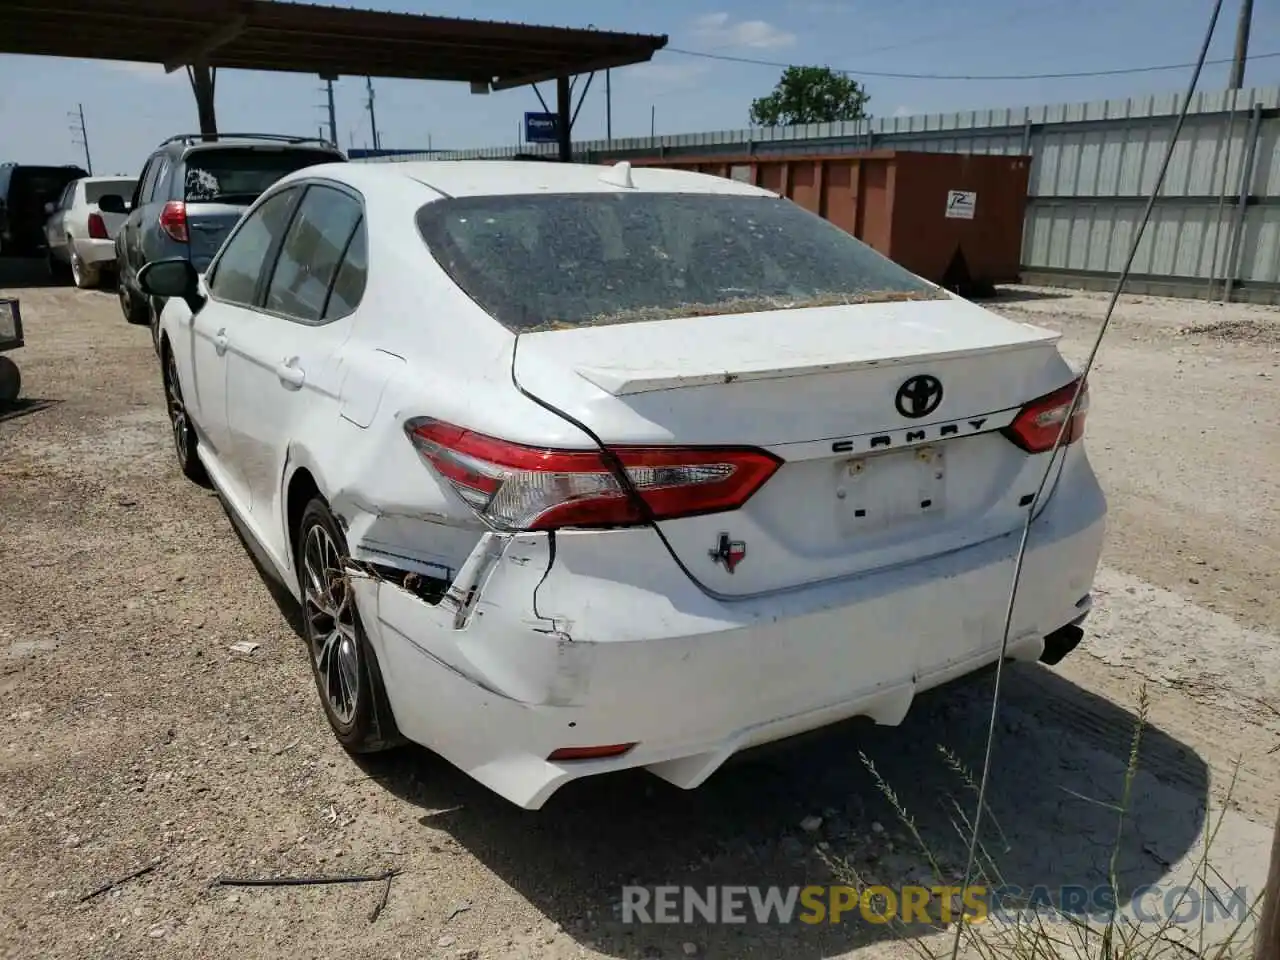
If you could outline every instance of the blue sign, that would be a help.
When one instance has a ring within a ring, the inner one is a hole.
[[[558,143],[558,116],[553,113],[543,113],[531,112],[525,114],[524,123],[525,141],[529,143]]]

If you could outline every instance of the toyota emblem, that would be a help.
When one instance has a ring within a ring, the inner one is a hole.
[[[943,387],[939,379],[931,375],[918,375],[908,379],[898,389],[895,399],[895,407],[902,416],[912,419],[917,419],[933,413],[939,406],[943,398]]]

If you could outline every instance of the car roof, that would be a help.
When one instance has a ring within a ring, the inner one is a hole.
[[[634,167],[625,172],[618,166],[549,162],[473,160],[326,164],[313,166],[288,175],[284,180],[297,180],[317,176],[345,183],[363,192],[383,190],[414,192],[421,198],[423,185],[449,197],[590,193],[642,192],[720,194],[751,196],[777,196],[770,191],[752,185],[708,174],[652,167]],[[629,173],[631,187],[620,186]]]
[[[87,184],[110,182],[137,181],[137,176],[126,175],[125,174],[113,176],[94,176],[79,178],[80,182]]]

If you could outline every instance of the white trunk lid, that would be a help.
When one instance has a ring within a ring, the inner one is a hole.
[[[677,556],[704,585],[724,594],[745,595],[795,586],[931,556],[1008,532],[1020,524],[1044,458],[1027,456],[1000,432],[1023,404],[1071,381],[1071,371],[1056,349],[1057,333],[1008,320],[966,301],[951,299],[816,308],[581,328],[526,334],[519,339],[515,372],[523,388],[583,422],[606,442],[747,445],[768,448],[787,462],[739,511],[661,522],[661,529]],[[942,388],[941,402],[925,416],[905,416],[896,401],[901,387],[916,376],[934,377]],[[714,556],[723,534],[747,552],[732,574]]]

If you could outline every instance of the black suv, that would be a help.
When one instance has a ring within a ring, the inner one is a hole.
[[[320,139],[261,134],[220,134],[208,141],[197,133],[170,137],[151,154],[141,173],[129,208],[123,197],[100,197],[99,210],[129,214],[116,236],[119,298],[123,314],[129,323],[150,324],[155,335],[161,303],[150,301],[137,287],[137,273],[148,262],[177,257],[189,259],[202,274],[235,224],[260,194],[282,177],[300,168],[347,160],[337,148]]]
[[[57,201],[69,183],[88,176],[88,172],[75,165],[45,166],[5,163],[0,165],[0,254],[18,256],[34,256],[42,253],[46,246],[44,226],[47,218],[45,207],[47,203]]]

